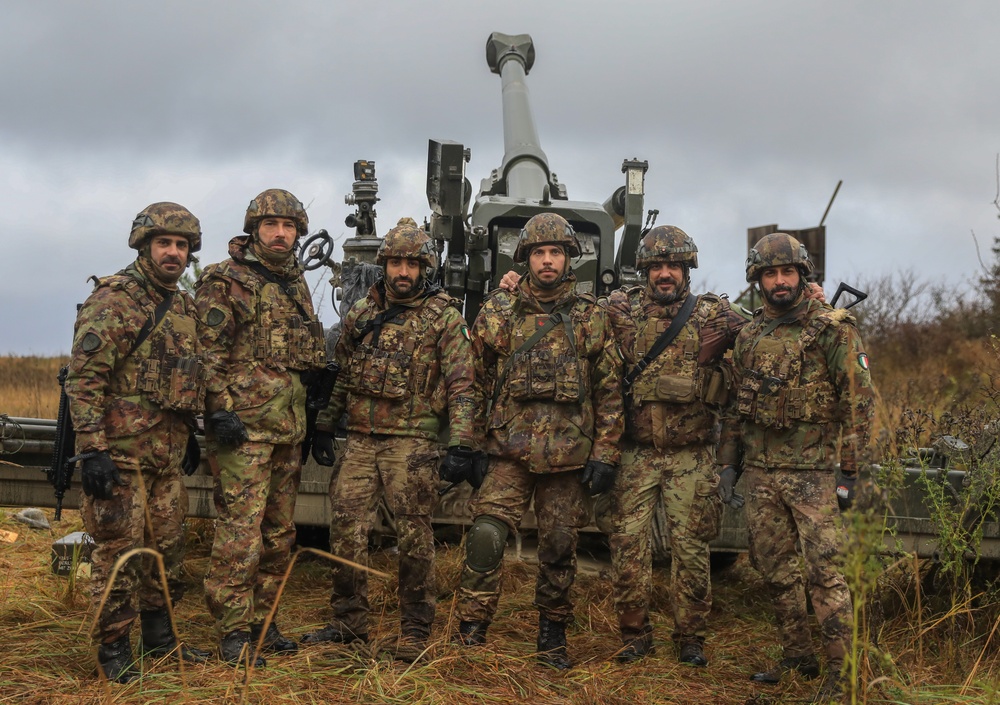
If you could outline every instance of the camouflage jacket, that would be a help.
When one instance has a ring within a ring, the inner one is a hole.
[[[548,314],[531,293],[524,277],[515,294],[497,290],[488,297],[473,326],[473,345],[477,367],[476,381],[482,386],[484,399],[494,400],[486,421],[488,453],[525,463],[531,472],[544,473],[576,469],[592,459],[615,465],[620,458],[619,443],[623,428],[620,361],[606,310],[589,294],[577,294],[573,283]],[[554,317],[560,320],[528,351],[518,349]]]
[[[475,370],[468,326],[457,307],[458,301],[439,290],[417,298],[388,320],[379,318],[391,307],[386,303],[384,282],[380,281],[370,288],[367,296],[355,303],[345,319],[334,356],[343,371],[339,376],[330,403],[317,420],[318,430],[331,431],[346,409],[348,430],[360,432],[415,437],[438,440],[443,421],[449,421],[449,444],[478,448],[481,444],[475,429],[477,411],[481,405],[481,398],[474,382]]]
[[[325,365],[325,346],[321,325],[314,313],[307,285],[299,269],[293,278],[277,278],[281,285],[262,275],[256,268],[262,266],[249,252],[249,237],[235,237],[229,243],[230,260],[205,267],[197,283],[195,297],[199,320],[199,331],[207,368],[207,408],[209,412],[221,409],[235,411],[246,427],[250,440],[269,443],[294,444],[303,441],[306,427],[304,374]]]
[[[724,354],[734,345],[737,334],[748,321],[731,309],[727,300],[708,292],[700,296],[690,316],[675,338],[633,381],[625,403],[629,405],[626,431],[634,441],[662,448],[712,441],[718,413],[727,400],[729,364],[723,362]],[[608,300],[609,315],[625,362],[625,372],[632,370],[644,357],[680,310],[690,293],[668,306],[657,303],[649,295],[647,285],[613,291]]]
[[[868,447],[875,410],[875,394],[862,342],[849,312],[806,299],[789,313],[777,319],[768,318],[760,309],[738,336],[733,354],[735,395],[723,426],[718,457],[719,464],[736,464],[742,447],[746,465],[782,469],[834,469],[839,461],[842,469],[857,470],[859,451]]]
[[[158,308],[165,300],[164,295],[134,263],[114,275],[101,279],[78,313],[71,360],[65,386],[79,451],[108,450],[108,440],[135,437],[166,421],[183,426],[183,436],[204,404],[204,371],[201,364],[194,302],[185,291],[175,291],[158,324],[153,326]]]

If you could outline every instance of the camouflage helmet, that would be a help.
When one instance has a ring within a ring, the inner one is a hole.
[[[389,258],[402,258],[418,260],[427,270],[424,275],[430,278],[437,263],[430,238],[426,232],[418,226],[412,218],[404,217],[387,233],[378,250],[375,263],[384,267]]]
[[[526,262],[532,249],[537,246],[548,245],[558,245],[564,248],[569,258],[579,257],[582,250],[579,241],[572,227],[565,218],[555,213],[540,213],[528,220],[521,232],[515,251],[513,259],[514,263],[522,263]]]
[[[308,217],[302,203],[291,193],[282,189],[269,189],[262,192],[251,201],[247,209],[244,222],[243,233],[252,234],[258,222],[265,217],[276,217],[292,219],[295,223],[297,231],[300,236],[306,235],[308,231]]]
[[[665,262],[685,265],[690,268],[698,268],[697,247],[692,238],[677,226],[663,225],[654,228],[645,234],[639,243],[636,255],[636,268],[641,269],[646,269],[655,262]]]
[[[804,278],[813,272],[814,266],[804,245],[795,238],[786,233],[776,232],[767,235],[760,239],[750,251],[746,261],[746,282],[753,282],[759,280],[760,274],[765,268],[791,265],[797,266]]]
[[[148,206],[138,213],[133,221],[128,243],[130,248],[140,250],[154,236],[164,234],[173,234],[183,236],[188,240],[190,253],[201,249],[201,232],[199,220],[186,208],[178,204],[170,202],[158,202]]]

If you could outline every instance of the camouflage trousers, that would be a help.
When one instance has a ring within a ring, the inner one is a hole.
[[[503,521],[512,531],[516,531],[533,497],[535,515],[538,528],[538,557],[539,569],[536,585],[534,605],[543,617],[556,622],[570,622],[573,618],[573,605],[570,594],[577,570],[576,553],[579,529],[587,525],[591,512],[589,500],[581,483],[579,470],[541,474],[531,473],[522,463],[491,457],[489,469],[483,484],[470,502],[473,517],[490,516]],[[503,561],[498,567],[486,573],[474,571],[467,564],[463,569],[457,600],[457,614],[461,620],[490,623],[496,611],[501,591]]]
[[[330,540],[332,553],[363,565],[368,561],[368,538],[377,504],[383,495],[395,518],[399,555],[398,594],[402,632],[407,635],[428,637],[435,616],[436,592],[434,581],[434,547],[431,516],[437,503],[436,475],[440,460],[436,442],[419,438],[350,432],[340,471],[331,478],[330,490],[331,508]],[[367,634],[369,609],[367,573],[336,563],[333,570],[332,625],[343,631],[355,634]]]
[[[747,466],[744,478],[751,561],[766,582],[773,601],[781,641],[785,658],[813,654],[806,602],[806,583],[814,611],[821,628],[821,638],[829,661],[835,664],[842,663],[851,637],[853,622],[851,596],[844,577],[837,564],[840,547],[840,525],[833,473],[828,470],[769,470]],[[796,548],[797,542],[801,547],[801,558]]]
[[[109,454],[121,470],[125,486],[114,486],[111,500],[99,500],[83,495],[82,515],[86,531],[93,539],[91,593],[95,610],[99,606],[116,561],[130,550],[143,547],[155,549],[163,556],[168,590],[172,601],[177,602],[184,593],[181,572],[184,549],[184,520],[188,507],[187,491],[182,481],[180,466],[188,436],[188,429],[165,429],[158,427],[136,437],[110,440]],[[137,595],[139,610],[155,610],[166,606],[158,565],[152,556],[140,555],[132,558],[120,568],[98,621],[95,639],[101,642],[111,642],[127,634],[137,615],[132,596]]]
[[[652,521],[658,502],[662,500],[669,536],[671,555],[671,599],[674,622],[673,638],[681,643],[692,640],[704,641],[712,601],[708,542],[718,535],[722,504],[717,495],[718,480],[711,447],[706,444],[694,444],[661,451],[650,445],[634,445],[624,450],[618,475],[610,495],[609,516],[614,598],[623,638],[627,640],[649,631],[648,622],[652,569]]]
[[[207,606],[221,635],[237,630],[246,630],[253,624],[263,623],[275,604],[278,589],[290,559],[290,552],[295,540],[294,509],[301,473],[301,448],[299,444],[276,445],[259,442],[246,442],[237,447],[223,447],[211,440],[208,445],[209,460],[214,480],[214,503],[218,515],[209,567],[204,583]]]

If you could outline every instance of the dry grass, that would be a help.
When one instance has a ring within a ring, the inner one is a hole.
[[[291,656],[273,657],[245,683],[243,671],[214,662],[186,666],[182,675],[171,660],[143,663],[144,678],[126,686],[106,686],[93,675],[95,650],[87,637],[92,622],[87,581],[73,584],[49,571],[49,547],[53,539],[82,527],[78,513],[67,511],[61,524],[51,532],[30,530],[0,510],[0,529],[19,532],[17,543],[0,545],[0,703],[506,703],[517,702],[604,705],[651,703],[773,704],[810,701],[816,683],[793,681],[774,687],[756,687],[746,678],[780,654],[760,580],[744,559],[715,577],[715,607],[711,619],[707,670],[679,665],[669,641],[671,623],[664,570],[657,570],[653,604],[658,653],[632,666],[621,666],[608,659],[618,647],[607,574],[593,571],[579,577],[576,588],[577,622],[569,633],[570,651],[578,666],[563,675],[539,666],[533,658],[537,614],[533,608],[534,567],[509,559],[504,595],[486,647],[462,650],[447,643],[455,628],[451,592],[460,572],[461,550],[442,547],[438,562],[440,593],[433,646],[426,660],[411,666],[394,662],[374,649],[333,646],[311,647]],[[881,648],[894,655],[890,662],[867,666],[865,681],[870,687],[859,703],[997,702],[997,649],[979,630],[965,631],[968,642],[945,630],[942,621],[915,622],[905,577],[886,590],[888,609],[878,633]],[[297,639],[329,618],[327,565],[309,555],[298,562],[282,599],[278,620],[284,633]],[[182,638],[201,648],[215,645],[212,623],[204,608],[201,580],[207,565],[211,523],[193,521],[186,564],[188,595],[176,609]],[[375,643],[392,636],[399,622],[392,581],[376,578],[370,582]],[[372,566],[395,573],[392,552],[373,553]],[[974,668],[967,690],[959,696],[960,685]]]
[[[16,417],[55,418],[58,410],[59,390],[57,379],[59,368],[68,362],[68,357],[53,358],[32,356],[2,356],[0,360],[0,412]]]

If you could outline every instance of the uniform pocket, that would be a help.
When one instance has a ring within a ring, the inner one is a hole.
[[[718,480],[698,480],[695,487],[695,496],[689,517],[688,530],[689,535],[696,540],[708,542],[714,539],[718,536],[721,526],[722,504],[718,494]]]

